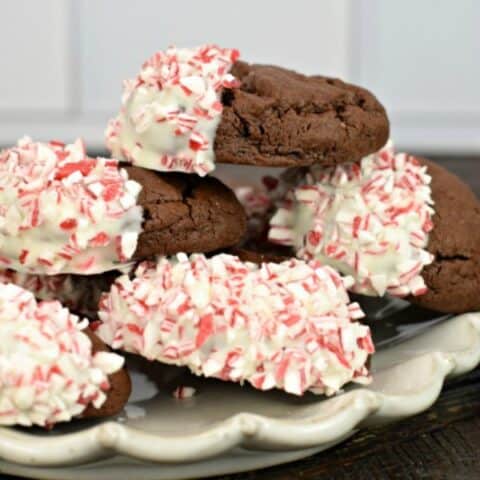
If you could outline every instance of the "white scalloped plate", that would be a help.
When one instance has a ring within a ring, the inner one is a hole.
[[[195,478],[254,469],[299,459],[330,447],[349,437],[361,428],[401,419],[425,410],[436,400],[447,377],[467,372],[480,363],[480,313],[467,314],[448,319],[433,319],[420,315],[422,322],[418,322],[418,312],[398,302],[388,304],[374,305],[377,310],[370,314],[371,319],[384,318],[373,327],[379,352],[373,357],[372,366],[374,381],[368,388],[350,388],[341,394],[328,399],[311,395],[298,398],[277,392],[264,393],[245,387],[191,377],[183,370],[144,363],[134,358],[129,359],[134,385],[134,393],[124,413],[116,419],[100,423],[77,423],[66,425],[49,432],[0,428],[0,471],[34,478],[116,480],[122,477],[149,480]],[[190,385],[197,389],[196,395],[190,399],[176,400],[170,395],[176,385]]]

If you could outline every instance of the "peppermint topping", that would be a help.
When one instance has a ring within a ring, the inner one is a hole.
[[[118,279],[100,303],[98,335],[114,348],[140,354],[148,359],[187,367],[196,374],[242,383],[246,381],[261,390],[280,388],[297,395],[309,390],[318,393],[333,394],[349,381],[367,383],[369,379],[366,363],[368,356],[374,351],[369,328],[354,321],[365,316],[357,303],[350,303],[344,284],[352,280],[342,278],[332,268],[322,266],[315,260],[308,262],[292,259],[281,264],[265,263],[260,266],[243,262],[234,256],[221,254],[208,259],[200,253],[189,257],[179,253],[174,260],[162,258],[155,264],[145,262],[138,267],[134,280],[125,275]]]
[[[173,398],[180,400],[191,398],[196,394],[196,389],[192,387],[180,385],[172,393]]]
[[[25,289],[33,293],[36,298],[42,300],[58,300],[66,307],[75,312],[92,318],[97,316],[98,306],[98,302],[102,292],[108,290],[111,281],[107,275],[84,276],[67,274],[59,275],[42,275],[30,274],[8,270],[0,270],[0,283],[12,283]]]
[[[287,178],[286,171],[280,180],[271,176],[266,176],[262,177],[260,185],[245,185],[237,186],[234,190],[235,195],[244,208],[247,219],[247,239],[256,239],[261,236],[266,238],[269,226],[269,220],[274,212],[275,206],[285,196],[292,184],[292,179]]]
[[[29,291],[38,299],[43,300],[59,300],[62,304],[71,309],[78,305],[80,298],[82,298],[83,293],[80,289],[75,287],[72,275],[39,275],[22,273],[11,270],[0,270],[0,283],[12,283]]]
[[[270,222],[269,239],[276,243],[295,247],[299,258],[310,259],[315,258],[347,275],[352,275],[356,281],[351,290],[362,294],[382,296],[386,292],[395,296],[420,295],[426,293],[427,288],[421,274],[423,267],[431,263],[434,257],[426,249],[430,232],[433,227],[431,217],[433,213],[430,183],[431,178],[417,159],[404,153],[395,154],[390,141],[382,150],[357,162],[326,168],[316,166],[312,167],[301,182],[291,189]]]
[[[265,216],[271,206],[271,199],[269,195],[261,189],[250,186],[241,186],[234,189],[234,191],[238,199],[244,208],[248,218],[259,217]]]
[[[252,186],[243,186],[235,188],[234,192],[237,198],[244,208],[247,218],[247,238],[255,238],[265,232],[265,228],[268,223],[268,214],[273,205],[270,196],[260,188],[256,188]]]
[[[122,158],[138,166],[160,171],[182,171],[203,176],[215,169],[213,149],[215,134],[223,109],[221,95],[223,88],[238,88],[239,82],[228,72],[240,55],[236,49],[221,48],[214,45],[206,45],[197,48],[187,49],[168,48],[165,52],[159,51],[144,63],[140,72],[135,79],[125,81],[121,110],[118,116],[110,121],[105,133],[107,147],[115,157]]]
[[[124,359],[114,353],[104,352],[92,353],[91,341],[81,330],[89,324],[86,320],[81,321],[58,302],[36,302],[33,294],[12,284],[0,285],[0,380],[0,425],[49,426],[60,421],[68,421],[73,417],[80,415],[90,403],[98,409],[106,400],[106,391],[110,388],[107,376],[121,369]]]
[[[87,157],[83,141],[77,140],[73,145],[65,145],[59,142],[34,143],[28,138],[22,138],[16,147],[2,151],[0,155],[0,263],[3,267],[25,272],[44,274],[70,273],[92,274],[114,269],[131,258],[135,250],[142,223],[142,208],[136,204],[141,187],[137,182],[128,179],[126,171],[119,168],[118,160]]]

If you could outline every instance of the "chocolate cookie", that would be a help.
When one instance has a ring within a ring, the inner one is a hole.
[[[129,177],[142,185],[142,190],[139,196],[139,204],[144,208],[144,217],[143,230],[139,237],[138,243],[134,258],[140,259],[155,255],[169,255],[179,252],[207,252],[229,247],[238,243],[244,234],[246,227],[245,214],[242,207],[231,190],[216,179],[211,177],[201,178],[197,176],[179,173],[161,173],[136,167],[126,167]]]
[[[369,91],[336,79],[319,76],[309,77],[277,66],[253,65],[238,61],[233,65],[231,73],[242,82],[239,88],[224,90],[222,101],[224,108],[215,139],[216,162],[265,166],[305,166],[315,164],[331,165],[356,160],[381,148],[387,141],[389,134],[389,122],[384,108]]]
[[[456,176],[434,162],[424,159],[419,160],[428,167],[428,172],[432,177],[432,195],[434,202],[435,213],[432,218],[434,227],[429,236],[428,249],[435,257],[434,262],[425,267],[422,274],[429,291],[423,295],[408,299],[414,303],[423,307],[447,313],[459,313],[480,310],[480,203],[469,187]]]
[[[80,416],[83,418],[97,418],[113,416],[119,413],[124,407],[127,402],[131,392],[131,380],[126,367],[114,373],[109,376],[110,388],[107,393],[107,399],[100,408],[96,408],[90,403]],[[87,329],[83,331],[90,339],[92,343],[93,352],[109,351],[107,345],[90,330]]]
[[[408,299],[426,308],[444,312],[458,313],[480,309],[479,286],[480,282],[480,204],[469,188],[454,175],[430,161],[402,153],[396,153],[390,141],[383,149],[359,161],[331,168],[311,167],[308,173],[296,178],[271,219],[268,238],[271,242],[293,248],[298,257],[307,259],[315,258],[350,277],[350,291],[360,294],[381,297],[387,294]]]

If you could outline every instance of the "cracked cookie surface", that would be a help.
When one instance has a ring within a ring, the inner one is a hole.
[[[371,93],[364,89],[333,78],[317,76],[308,77],[276,66],[251,65],[238,61],[232,68],[232,73],[242,82],[239,89],[225,91],[223,97],[224,111],[216,134],[215,151],[217,162],[266,166],[307,166],[315,163],[329,165],[356,160],[381,148],[388,140],[389,124],[385,109]]]
[[[432,196],[435,203],[434,207],[435,213],[432,218],[434,226],[429,238],[428,249],[436,257],[433,263],[424,268],[422,275],[429,289],[425,295],[409,298],[412,302],[423,307],[447,313],[459,313],[480,310],[480,203],[471,189],[456,176],[434,162],[421,158],[420,161],[428,167],[428,172],[432,177]]]
[[[196,252],[203,253],[230,247],[238,243],[246,232],[246,220],[244,210],[231,190],[215,178],[178,173],[161,173],[127,165],[126,169],[130,178],[140,183],[143,187],[138,200],[144,210],[143,231],[140,235],[134,258],[141,259],[156,255],[170,255],[180,252],[192,253]]]

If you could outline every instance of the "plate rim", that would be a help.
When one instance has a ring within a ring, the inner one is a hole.
[[[142,461],[171,464],[201,461],[224,454],[237,446],[257,450],[288,451],[319,447],[328,444],[356,429],[387,422],[417,414],[431,406],[439,396],[446,378],[468,372],[480,364],[480,312],[459,315],[435,326],[415,339],[444,327],[446,322],[457,322],[458,327],[471,328],[470,344],[457,351],[433,351],[393,365],[386,369],[379,371],[377,375],[387,375],[389,369],[397,368],[410,361],[431,362],[432,372],[428,384],[406,395],[394,395],[373,391],[370,386],[356,388],[313,404],[311,415],[301,418],[277,418],[251,413],[238,413],[212,425],[199,433],[173,436],[146,432],[131,426],[109,421],[71,433],[67,433],[54,437],[39,437],[28,432],[20,432],[9,427],[0,427],[0,458],[5,461],[36,467],[56,467],[90,462],[119,455]],[[327,418],[319,414],[325,402],[337,403],[335,413]],[[377,355],[388,355],[389,349],[385,349]],[[409,339],[404,345],[415,340]]]

